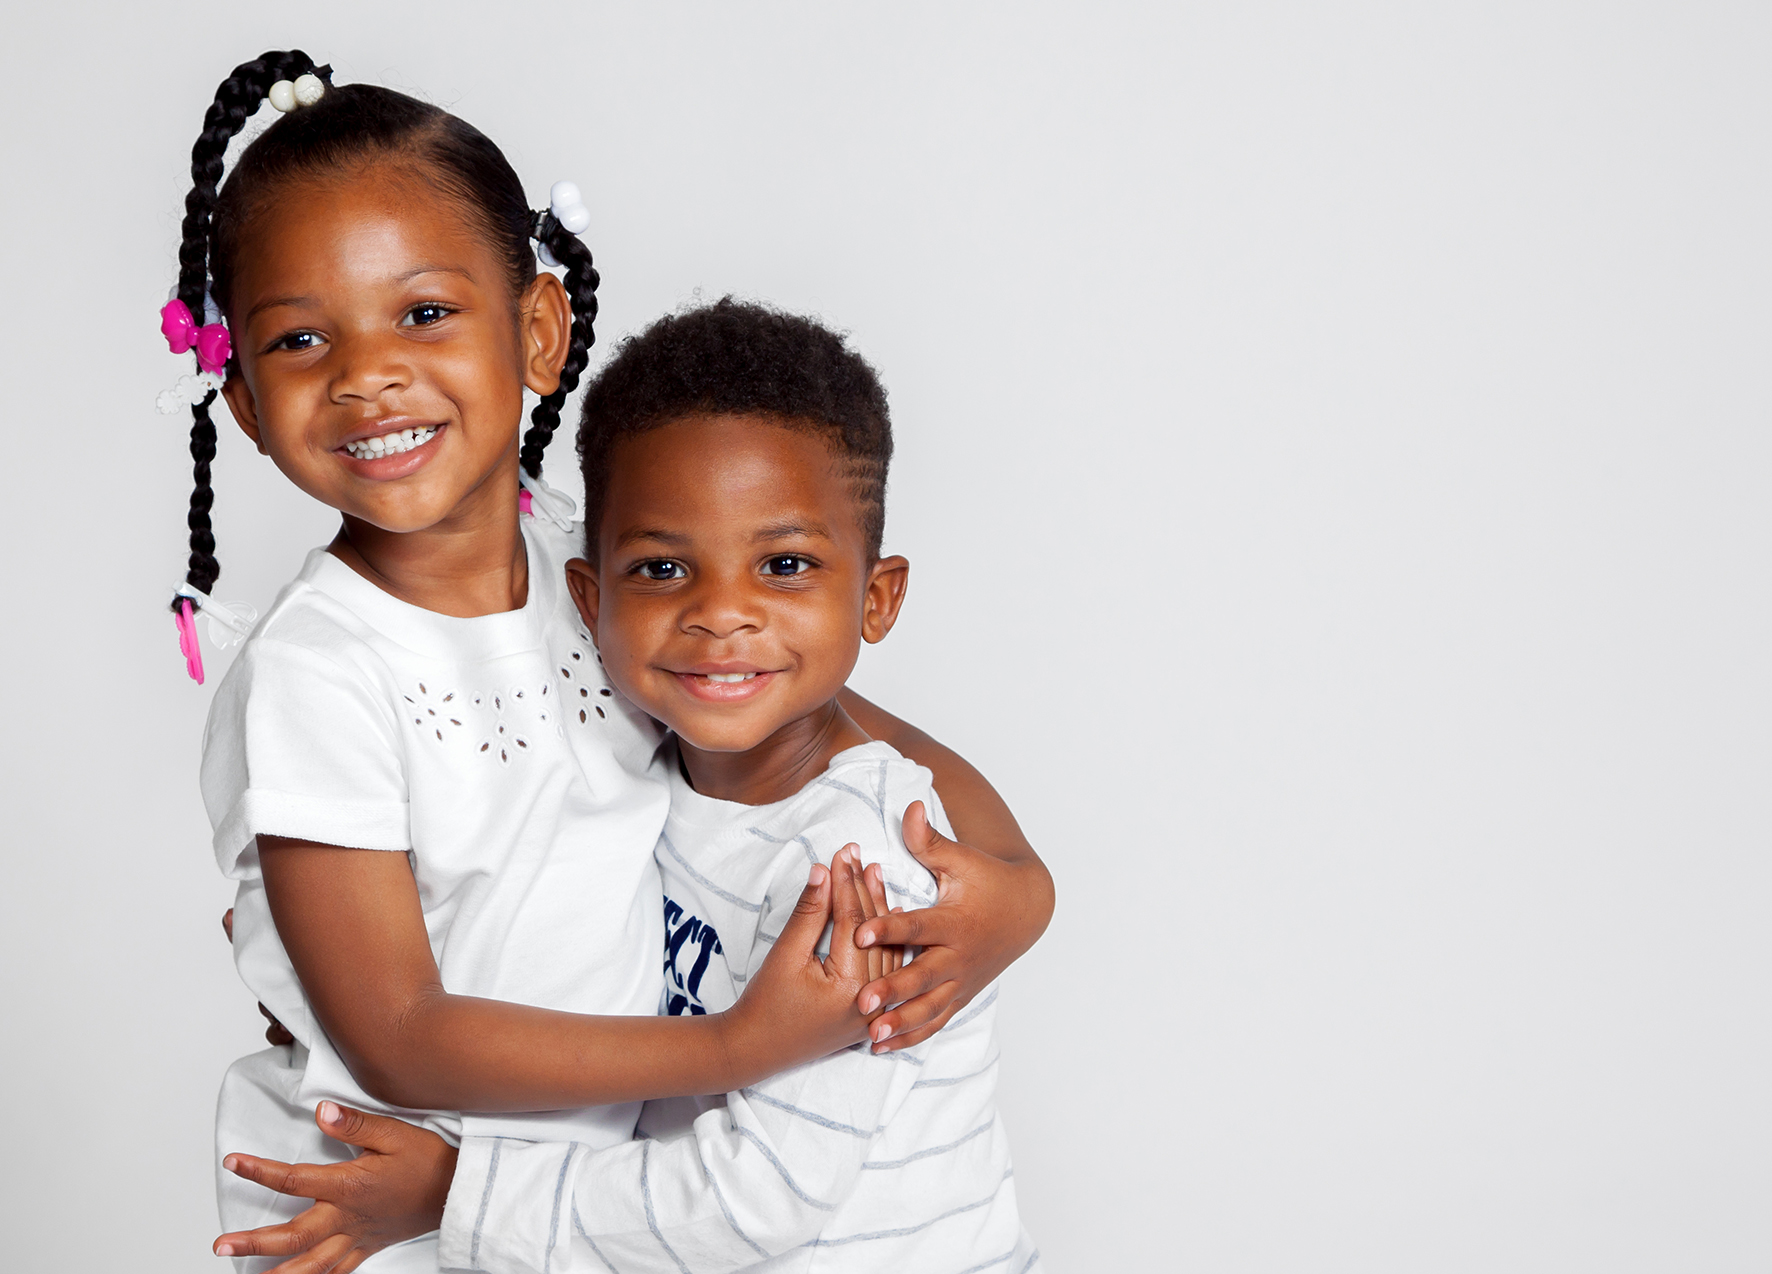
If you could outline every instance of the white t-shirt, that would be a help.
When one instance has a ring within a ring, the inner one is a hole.
[[[409,855],[442,985],[451,992],[574,1012],[652,1015],[660,1004],[661,901],[652,853],[669,804],[654,722],[610,689],[566,588],[563,563],[579,552],[579,538],[526,515],[521,519],[529,564],[528,599],[521,610],[473,618],[443,616],[392,598],[325,550],[316,550],[255,630],[216,694],[205,735],[201,783],[221,869],[238,881],[233,948],[241,977],[300,1042],[237,1062],[217,1105],[218,1151],[240,1150],[286,1160],[343,1157],[344,1149],[317,1137],[311,1116],[321,1098],[386,1112],[358,1086],[315,1020],[267,910],[255,836],[265,834]],[[628,1141],[639,1106],[629,1105],[544,1114],[398,1113],[442,1132],[562,1139],[602,1146]],[[224,1225],[255,1224],[286,1211],[273,1195],[221,1172]]]
[[[613,1269],[628,1274],[733,1271],[997,1271],[1020,1274],[1039,1268],[1039,1254],[1020,1222],[1008,1146],[994,1101],[998,1060],[993,985],[930,1041],[884,1056],[858,1046],[721,1097],[648,1102],[633,1143],[609,1149],[477,1136],[464,1137],[441,1233],[444,1266],[510,1274],[572,1274]],[[903,846],[900,823],[910,802],[923,800],[937,828],[948,830],[928,773],[880,741],[840,752],[825,772],[788,800],[761,807],[714,800],[695,792],[673,767],[671,812],[656,853],[665,889],[667,1000],[675,1013],[728,1009],[769,950],[805,885],[808,866],[855,842],[865,861],[882,863],[891,902],[915,908],[935,901],[934,880]]]

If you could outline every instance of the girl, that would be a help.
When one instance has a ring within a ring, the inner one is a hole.
[[[180,383],[193,415],[190,571],[173,604],[189,665],[201,677],[193,618],[243,626],[207,596],[219,573],[209,519],[216,383],[245,434],[299,487],[342,513],[341,531],[280,595],[219,688],[204,741],[203,788],[221,868],[238,882],[234,947],[243,978],[296,1039],[235,1064],[218,1102],[217,1139],[288,1161],[345,1158],[310,1119],[320,1100],[401,1113],[441,1132],[611,1144],[628,1139],[641,1098],[726,1091],[864,1038],[866,1015],[896,1003],[871,1029],[880,1049],[924,1039],[1037,938],[1051,912],[1050,880],[988,784],[955,756],[852,696],[861,726],[933,769],[960,832],[991,851],[915,839],[950,900],[915,917],[877,916],[851,857],[813,871],[796,917],[737,1005],[725,1014],[659,1019],[662,901],[651,854],[668,799],[654,756],[658,727],[609,688],[562,580],[580,539],[540,477],[544,449],[585,364],[598,277],[575,233],[589,218],[568,190],[537,215],[498,148],[461,119],[387,89],[330,85],[330,70],[293,51],[245,62],[221,85],[194,150],[178,287],[162,325],[175,352],[195,347],[201,375]],[[219,1172],[223,1226],[243,1230],[290,1215],[280,1197]],[[220,184],[226,145],[267,98],[282,112]],[[373,1258],[376,1270],[436,1270],[435,1240],[418,1239]],[[925,957],[887,978],[878,948],[910,940],[928,947]],[[838,922],[829,961],[811,954],[831,910]],[[524,388],[542,397],[518,446]],[[565,274],[536,273],[533,236]]]

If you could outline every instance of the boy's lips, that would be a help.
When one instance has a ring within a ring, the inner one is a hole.
[[[705,663],[688,669],[670,670],[682,687],[695,698],[709,703],[732,703],[746,700],[760,693],[777,675],[776,671],[741,663]]]

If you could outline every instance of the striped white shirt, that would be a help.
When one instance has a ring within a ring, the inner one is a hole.
[[[635,1141],[612,1148],[472,1136],[463,1141],[440,1240],[442,1266],[508,1274],[758,1271],[915,1271],[919,1274],[1025,1273],[1040,1268],[1039,1254],[1020,1223],[1008,1146],[994,1102],[998,1062],[993,984],[931,1041],[880,1057],[859,1046],[722,1097],[648,1102]],[[787,801],[760,807],[708,799],[675,776],[670,816],[656,852],[666,895],[665,1011],[688,1014],[730,1008],[792,911],[813,860],[826,864],[845,843],[858,843],[865,861],[882,863],[892,903],[916,908],[934,902],[934,879],[904,848],[899,821],[910,802],[923,799],[937,828],[948,829],[928,773],[880,741],[839,753],[825,773]]]

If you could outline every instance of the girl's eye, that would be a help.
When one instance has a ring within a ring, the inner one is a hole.
[[[316,347],[321,339],[318,333],[310,331],[297,331],[279,337],[269,346],[269,350],[305,351]]]
[[[453,312],[447,307],[437,303],[421,303],[408,311],[403,325],[419,326],[432,325]]]
[[[814,564],[807,558],[796,555],[782,555],[767,559],[764,565],[764,573],[779,576],[791,576],[800,574],[811,569]]]
[[[686,572],[680,563],[662,559],[642,562],[634,569],[647,580],[664,581],[686,577]]]

